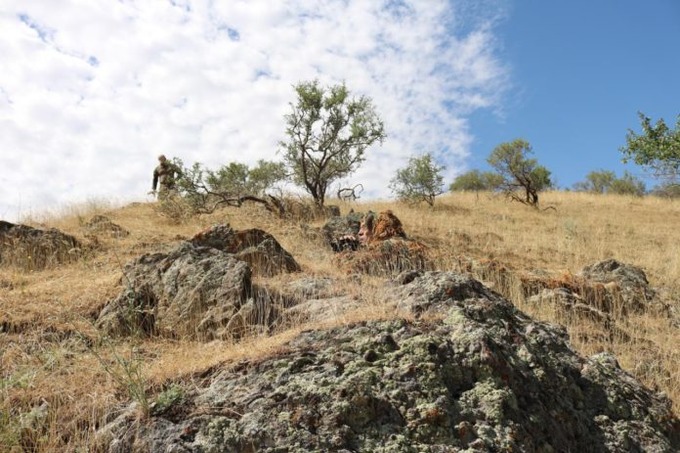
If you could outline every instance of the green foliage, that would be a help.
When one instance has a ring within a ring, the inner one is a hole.
[[[147,381],[143,373],[143,358],[137,354],[134,348],[131,348],[127,357],[120,355],[111,343],[109,339],[105,338],[103,342],[108,343],[113,360],[113,362],[102,355],[93,347],[91,351],[104,370],[130,399],[138,403],[143,416],[147,416],[150,412],[150,402],[146,392]]]
[[[674,183],[664,183],[655,187],[651,193],[653,195],[666,198],[670,198],[675,199],[680,198],[680,184]]]
[[[263,160],[259,160],[257,166],[251,169],[247,164],[233,162],[220,168],[216,171],[206,170],[206,176],[205,181],[210,191],[220,193],[225,193],[236,197],[244,195],[250,195],[259,196],[279,182],[286,179],[285,164],[278,162],[271,162]]]
[[[609,192],[622,195],[629,195],[640,196],[644,195],[646,191],[646,187],[644,182],[632,175],[626,171],[622,177],[614,180],[611,185]]]
[[[482,172],[478,170],[472,170],[458,176],[449,187],[450,192],[461,191],[495,191],[502,185],[503,179],[499,174],[492,172]]]
[[[602,194],[607,193],[642,196],[647,191],[643,181],[627,172],[619,179],[613,171],[599,170],[588,173],[586,180],[574,184],[574,189],[578,191],[584,191]]]
[[[601,170],[596,171],[592,171],[586,175],[585,181],[577,182],[574,186],[574,190],[579,191],[583,191],[603,194],[609,191],[613,182],[616,178],[614,171]]]
[[[249,169],[247,165],[242,163],[233,162],[223,166],[216,171],[207,170],[206,182],[211,191],[228,193],[231,195],[237,196],[245,192],[249,191],[248,182]]]
[[[297,97],[296,103],[291,103],[292,113],[285,115],[287,140],[280,143],[284,161],[295,184],[305,189],[313,198],[318,207],[324,206],[327,189],[332,182],[353,173],[365,159],[364,151],[376,141],[382,143],[385,137],[384,126],[374,109],[371,99],[366,97],[350,98],[350,94],[344,83],[327,88],[321,87],[317,80],[309,82],[302,82],[295,86]]]
[[[172,384],[157,396],[151,407],[151,413],[154,415],[159,415],[164,413],[171,409],[174,406],[181,403],[184,399],[184,391],[182,387],[176,384]]]
[[[288,177],[284,163],[271,161],[259,160],[256,166],[252,168],[245,164],[234,162],[225,165],[214,171],[206,168],[201,163],[194,163],[190,168],[184,167],[181,160],[177,159],[174,162],[182,168],[181,175],[177,182],[177,192],[179,198],[171,199],[162,210],[169,218],[176,220],[184,219],[187,209],[194,213],[210,213],[220,204],[234,205],[239,206],[244,197],[256,198],[264,196],[265,192],[274,188],[277,183],[285,181]]]
[[[499,189],[503,191],[512,200],[533,206],[538,206],[538,192],[552,187],[551,172],[546,168],[538,164],[536,159],[527,157],[532,153],[531,145],[526,140],[518,139],[511,142],[502,143],[493,150],[487,161],[502,179]]]
[[[281,162],[266,161],[262,159],[258,161],[257,166],[249,170],[248,181],[253,193],[257,195],[263,195],[266,190],[271,190],[276,184],[288,179],[285,163]]]
[[[395,177],[390,181],[390,187],[393,193],[402,201],[417,202],[425,201],[428,205],[433,206],[436,196],[443,193],[443,177],[440,172],[445,168],[442,166],[438,166],[429,153],[419,157],[413,157],[409,159],[409,163],[405,168],[397,170]]]
[[[626,145],[619,149],[624,155],[623,160],[624,164],[631,160],[635,163],[649,169],[656,177],[677,180],[680,175],[680,115],[678,115],[675,129],[669,128],[663,119],[659,119],[653,126],[651,119],[642,113],[638,112],[641,123],[642,133],[638,135],[634,131],[629,129],[626,138]]]

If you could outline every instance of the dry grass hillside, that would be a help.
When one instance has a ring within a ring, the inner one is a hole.
[[[209,216],[185,217],[178,222],[161,213],[157,204],[134,204],[120,208],[101,206],[75,207],[54,217],[23,219],[25,224],[40,228],[54,227],[88,244],[88,252],[69,263],[31,271],[29,258],[6,260],[0,265],[0,451],[53,451],[80,450],[88,443],[93,431],[132,399],[148,405],[168,396],[174,382],[188,383],[217,366],[245,358],[275,353],[280,344],[301,330],[323,326],[298,324],[290,329],[233,343],[222,341],[203,343],[181,339],[108,339],[92,325],[103,304],[120,294],[123,264],[145,253],[160,251],[212,225],[227,222],[236,230],[257,227],[271,233],[311,276],[331,276],[341,285],[356,285],[333,261],[333,251],[324,245],[318,230],[326,220],[282,220],[256,205],[224,209]],[[470,272],[535,318],[565,325],[575,349],[586,355],[609,350],[617,356],[622,367],[649,386],[664,392],[674,401],[676,414],[680,409],[680,202],[653,198],[637,198],[556,192],[543,195],[542,204],[553,208],[539,211],[484,194],[459,194],[440,197],[433,209],[378,201],[340,205],[341,212],[391,209],[400,219],[407,234],[428,246],[438,269]],[[610,322],[573,315],[556,306],[528,301],[528,285],[538,280],[547,287],[576,282],[582,267],[610,258],[642,268],[664,303],[635,312],[611,315]],[[395,316],[382,307],[371,279],[362,279],[362,285],[348,289],[363,305],[362,309],[340,316],[336,323]],[[89,232],[82,227],[95,215],[104,215],[131,233],[123,238]],[[611,335],[606,330],[615,328],[619,334]]]

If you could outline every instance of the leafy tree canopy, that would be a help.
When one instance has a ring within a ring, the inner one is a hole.
[[[437,165],[430,153],[417,157],[410,158],[407,166],[401,169],[397,170],[396,174],[390,183],[390,187],[393,193],[402,201],[415,202],[425,201],[428,205],[433,206],[436,196],[443,193],[443,177],[440,172],[446,167]]]
[[[552,187],[551,172],[543,166],[539,165],[536,159],[528,157],[533,151],[528,141],[521,139],[517,139],[511,142],[502,143],[493,150],[487,161],[502,179],[501,189],[512,200],[533,206],[538,206],[538,192]]]
[[[449,187],[449,191],[497,191],[503,182],[503,178],[499,174],[492,172],[482,172],[475,169],[462,174],[455,178]]]
[[[626,195],[643,196],[646,191],[645,183],[638,178],[626,171],[622,177],[616,179],[612,182],[609,192],[617,194]]]
[[[233,162],[223,166],[216,171],[206,170],[206,182],[209,189],[213,192],[227,193],[233,196],[250,195],[260,196],[268,189],[272,188],[275,184],[287,178],[285,166],[282,162],[276,162],[259,160],[256,167],[250,168],[247,164]]]
[[[306,190],[313,198],[318,207],[322,207],[330,184],[334,181],[353,173],[365,159],[364,153],[367,148],[376,142],[382,143],[385,137],[384,125],[375,111],[371,99],[365,96],[351,97],[345,83],[329,87],[323,87],[316,81],[302,82],[295,86],[297,101],[291,104],[291,113],[285,116],[287,139],[280,143],[284,161],[292,177],[293,182]]]
[[[190,167],[184,167],[181,160],[175,158],[175,164],[182,169],[180,177],[177,182],[177,193],[191,208],[194,212],[211,213],[220,205],[240,206],[244,201],[252,201],[264,204],[268,209],[273,209],[270,202],[261,197],[265,196],[265,191],[273,189],[277,183],[287,180],[284,163],[261,160],[252,168],[245,164],[233,162],[223,166],[216,170],[211,170],[196,162]],[[270,200],[276,197],[269,196]]]
[[[584,181],[574,184],[574,189],[578,191],[584,191],[602,194],[608,193],[633,195],[642,196],[646,191],[646,187],[643,181],[626,171],[622,177],[619,179],[613,171],[601,170],[589,172]]]
[[[612,171],[604,170],[599,170],[595,171],[592,171],[587,174],[585,180],[574,184],[574,190],[579,191],[598,193],[602,194],[607,192],[610,190],[612,183],[616,178],[616,174]]]
[[[663,119],[659,119],[656,124],[652,124],[652,120],[642,113],[638,112],[641,123],[642,133],[638,134],[629,129],[626,138],[626,145],[619,149],[624,154],[623,163],[631,161],[648,169],[658,178],[673,180],[677,180],[680,175],[680,114],[678,116],[675,128],[670,128]]]

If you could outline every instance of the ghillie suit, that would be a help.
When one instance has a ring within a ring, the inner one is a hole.
[[[426,246],[416,241],[408,240],[401,222],[390,210],[379,212],[377,216],[371,212],[364,216],[361,222],[358,237],[361,247],[354,252],[347,251],[339,254],[338,259],[341,266],[347,268],[349,272],[356,272],[371,275],[391,275],[410,270],[423,270],[432,268],[431,262],[428,256],[428,250]]]
[[[361,223],[359,233],[359,240],[362,244],[367,245],[373,242],[385,240],[392,238],[408,239],[403,229],[401,221],[395,216],[391,210],[387,210],[379,213],[377,220],[374,213],[370,212],[364,217]]]

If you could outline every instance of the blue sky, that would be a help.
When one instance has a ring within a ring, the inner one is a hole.
[[[471,147],[470,166],[487,169],[485,159],[497,144],[521,137],[529,141],[539,162],[548,167],[561,187],[571,187],[575,182],[583,180],[589,171],[600,169],[613,170],[620,176],[626,170],[643,179],[647,179],[641,168],[632,164],[622,165],[619,147],[624,146],[627,129],[640,131],[638,110],[655,119],[663,118],[673,127],[680,110],[680,59],[677,54],[680,43],[680,2],[673,0],[654,0],[647,2],[632,0],[608,0],[559,2],[534,0],[513,1],[507,16],[495,31],[502,44],[499,57],[509,65],[513,86],[507,94],[502,118],[488,111],[479,111],[472,116],[470,126],[475,139]],[[648,189],[656,182],[648,180]]]
[[[278,143],[285,135],[284,117],[294,99],[293,84],[317,78],[324,86],[344,82],[354,94],[370,96],[386,125],[387,139],[382,147],[369,148],[366,161],[356,173],[330,187],[364,184],[363,198],[390,198],[389,179],[415,155],[431,151],[445,167],[446,185],[464,171],[485,167],[485,159],[496,145],[521,137],[532,143],[538,161],[549,168],[561,187],[570,187],[592,170],[605,169],[623,173],[619,150],[628,128],[638,128],[637,110],[674,124],[680,98],[679,85],[680,3],[675,0],[575,0],[567,2],[508,0],[143,0],[4,0],[0,8],[0,218],[10,221],[80,203],[104,200],[115,202],[150,201],[151,174],[159,153],[180,158],[186,163],[200,162],[213,169],[233,161],[254,165],[258,159],[278,160]],[[644,175],[639,167],[627,166],[632,173]]]

